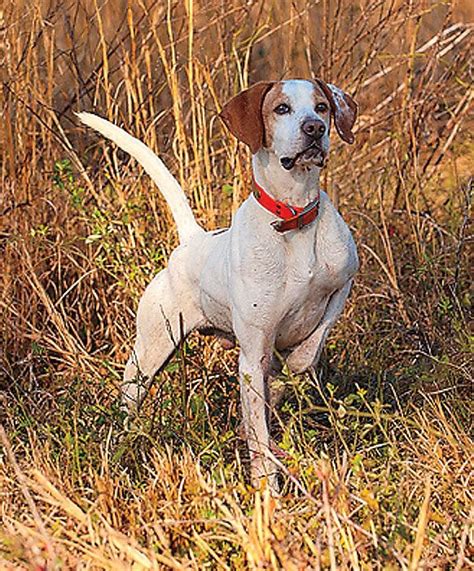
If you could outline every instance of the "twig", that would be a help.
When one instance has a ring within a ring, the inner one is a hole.
[[[40,513],[27,486],[27,480],[20,468],[17,462],[10,442],[3,425],[0,424],[0,440],[5,450],[18,482],[21,491],[30,509],[37,527],[42,535],[48,556],[52,561],[56,561],[56,555],[49,535],[47,531]]]

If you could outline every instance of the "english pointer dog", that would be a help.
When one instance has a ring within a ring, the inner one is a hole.
[[[279,490],[277,468],[270,447],[269,424],[269,375],[274,349],[284,356],[291,371],[301,373],[315,366],[327,336],[342,311],[358,266],[357,251],[350,230],[319,184],[320,172],[328,155],[330,127],[332,120],[338,133],[347,144],[354,141],[352,130],[357,114],[357,105],[347,93],[323,80],[296,80],[260,82],[237,95],[224,106],[220,116],[232,134],[251,148],[254,189],[235,214],[230,228],[207,232],[197,224],[181,186],[154,152],[144,144],[108,121],[89,113],[79,113],[81,121],[111,140],[137,160],[158,186],[170,208],[178,230],[180,244],[170,256],[168,267],[159,272],[146,289],[138,306],[136,342],[124,372],[123,401],[130,411],[139,407],[154,377],[174,351],[182,336],[196,329],[210,331],[228,340],[237,339],[240,346],[239,371],[243,424],[250,455],[252,484],[257,487],[265,477],[272,491]]]

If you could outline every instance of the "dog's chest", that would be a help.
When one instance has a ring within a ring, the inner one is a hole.
[[[288,288],[297,297],[305,297],[314,298],[315,293],[329,293],[343,286],[355,273],[358,265],[356,248],[350,231],[338,214],[335,220],[323,220],[310,240],[302,234],[294,237],[288,248]]]
[[[331,295],[346,284],[354,275],[358,267],[357,251],[349,230],[340,217],[328,224],[321,224],[313,240],[307,240],[303,234],[292,242],[288,252],[287,281],[285,292],[285,313],[277,337],[277,346],[283,348],[295,345],[307,337],[320,323]]]

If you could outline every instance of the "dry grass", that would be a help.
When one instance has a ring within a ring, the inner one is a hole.
[[[469,2],[379,1],[195,1],[11,0],[0,13],[1,196],[0,215],[2,348],[0,378],[0,567],[4,569],[458,569],[472,568],[472,475],[470,337],[467,330],[469,299],[468,247],[473,145],[467,118],[472,96],[470,64],[473,13]],[[334,137],[332,155],[323,182],[356,234],[362,267],[344,316],[330,338],[317,376],[285,377],[287,399],[276,414],[274,434],[287,453],[285,495],[275,502],[265,490],[254,491],[247,485],[245,449],[240,441],[236,351],[224,353],[212,340],[192,336],[159,378],[142,418],[126,432],[118,408],[118,387],[125,356],[132,343],[134,307],[147,281],[163,266],[176,242],[175,228],[158,192],[130,159],[77,125],[73,110],[97,110],[154,146],[182,181],[200,222],[209,229],[227,223],[249,190],[249,156],[224,131],[215,114],[230,95],[258,79],[319,75],[354,92],[361,106],[356,145],[350,149]]]

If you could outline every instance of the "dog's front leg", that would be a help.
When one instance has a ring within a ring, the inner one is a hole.
[[[271,355],[271,344],[259,338],[262,334],[254,329],[246,332],[245,339],[239,339],[241,347],[239,362],[239,369],[243,425],[248,446],[251,465],[251,481],[253,486],[259,488],[262,479],[266,479],[271,490],[275,494],[279,492],[278,479],[278,472],[277,468],[271,459],[269,428],[268,424],[269,412],[269,403],[267,383],[267,375],[269,362]]]
[[[316,367],[322,351],[326,338],[342,312],[345,303],[350,291],[353,279],[351,279],[340,289],[334,292],[329,300],[323,316],[319,324],[312,334],[291,352],[286,361],[288,366],[292,372],[297,374],[305,371],[312,367]]]

